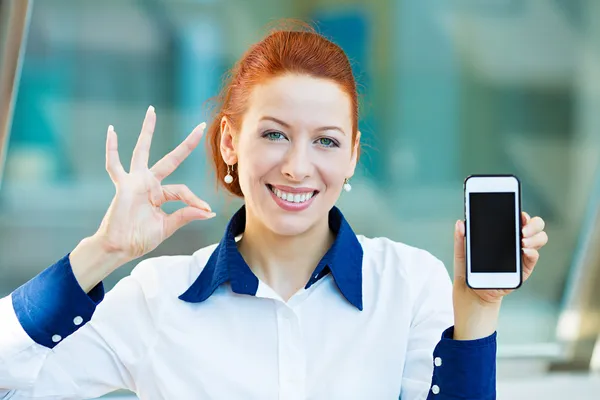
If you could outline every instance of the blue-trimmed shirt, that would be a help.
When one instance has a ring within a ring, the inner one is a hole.
[[[140,398],[193,399],[339,399],[495,399],[496,335],[473,341],[453,341],[451,281],[442,263],[425,251],[383,238],[357,237],[337,207],[329,213],[329,226],[336,235],[335,242],[319,263],[306,286],[285,302],[252,272],[237,250],[236,237],[244,232],[246,210],[242,207],[232,218],[221,241],[187,256],[158,257],[144,260],[105,296],[102,283],[86,294],[78,287],[67,256],[0,301],[0,387],[12,388],[0,394],[17,393],[23,398],[48,399],[92,398],[122,388],[136,392]]]

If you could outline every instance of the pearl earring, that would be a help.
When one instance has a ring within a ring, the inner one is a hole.
[[[347,177],[344,182],[344,183],[343,187],[346,192],[350,192],[352,188],[351,183],[350,185],[349,181]]]
[[[231,175],[232,167],[228,164],[227,163],[227,167],[228,173],[227,174],[224,178],[224,182],[227,184],[231,184],[233,181],[233,176]]]

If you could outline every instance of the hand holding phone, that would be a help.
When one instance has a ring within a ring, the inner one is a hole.
[[[517,178],[509,175],[472,175],[465,180],[465,221],[456,221],[454,232],[454,272],[453,301],[455,326],[454,340],[472,340],[487,337],[497,330],[499,312],[502,298],[510,293],[530,277],[539,259],[539,251],[548,241],[544,220],[538,216],[531,218],[525,213],[521,213],[521,188]]]

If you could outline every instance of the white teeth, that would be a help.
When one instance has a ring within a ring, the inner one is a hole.
[[[271,189],[275,195],[283,200],[290,202],[297,203],[302,203],[312,198],[314,194],[314,192],[298,194],[287,193],[273,187]]]

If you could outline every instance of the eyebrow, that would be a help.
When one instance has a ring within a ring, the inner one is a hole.
[[[260,121],[266,120],[274,122],[286,128],[291,128],[291,126],[287,123],[281,120],[274,117],[269,116],[265,116],[260,119]],[[324,126],[318,128],[317,131],[321,131],[336,130],[340,132],[345,135],[345,133],[342,128],[335,126]]]

